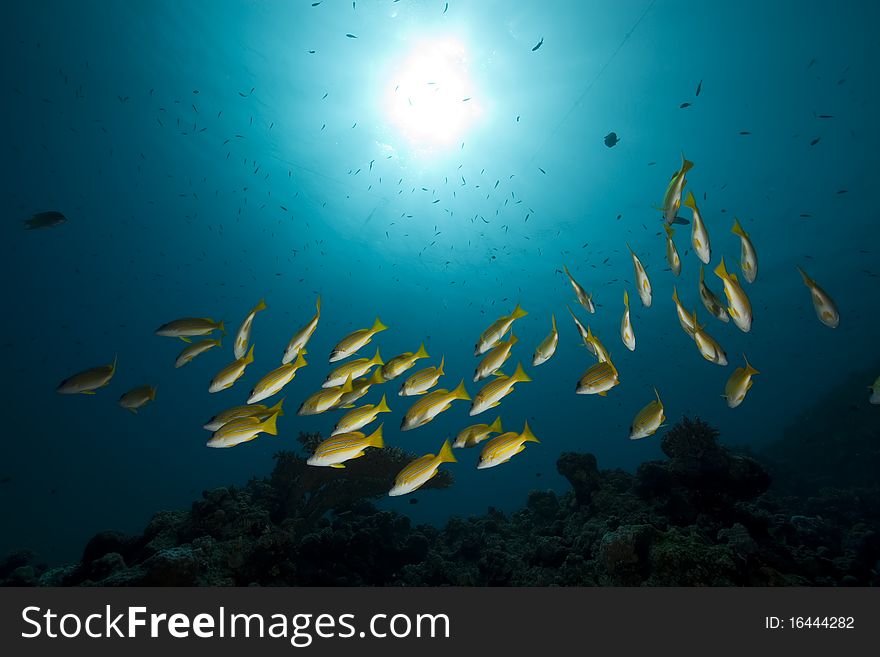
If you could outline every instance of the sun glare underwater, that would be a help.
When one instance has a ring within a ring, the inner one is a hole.
[[[857,473],[880,464],[880,356],[877,349],[880,230],[872,191],[878,158],[877,4],[844,2],[830,15],[816,3],[751,1],[730,5],[674,0],[511,2],[75,2],[17,3],[4,27],[5,149],[5,435],[0,462],[1,553],[28,548],[45,564],[73,563],[90,537],[105,529],[139,533],[161,509],[193,509],[186,522],[197,523],[199,505],[267,504],[266,528],[296,517],[295,541],[310,531],[397,518],[437,550],[467,516],[522,523],[542,509],[558,519],[554,540],[601,568],[604,546],[649,503],[654,547],[676,522],[726,550],[743,526],[762,550],[782,541],[717,506],[677,516],[649,490],[646,473],[667,467],[682,488],[680,435],[715,436],[726,463],[753,463],[768,479],[735,504],[781,518],[838,516],[787,506],[780,490],[877,490]],[[585,518],[610,518],[588,541],[563,532],[589,503]],[[827,576],[869,581],[868,567]],[[418,582],[402,565],[394,581]],[[118,548],[129,567],[139,556]]]

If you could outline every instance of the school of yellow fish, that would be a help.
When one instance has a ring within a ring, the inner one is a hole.
[[[329,372],[321,388],[302,402],[296,414],[311,415],[339,409],[349,409],[306,462],[311,466],[344,468],[347,461],[363,456],[367,448],[383,449],[383,423],[368,435],[362,429],[390,410],[385,393],[378,404],[354,405],[370,388],[399,378],[429,356],[423,344],[414,352],[406,352],[383,362],[378,348],[373,356],[350,359],[387,328],[378,317],[370,328],[359,329],[341,339],[329,354],[329,363],[344,361]],[[397,395],[418,398],[403,415],[400,430],[409,431],[427,424],[457,401],[470,401],[471,417],[498,406],[517,384],[532,381],[520,362],[509,377],[501,371],[518,341],[512,330],[515,321],[529,314],[518,305],[510,314],[499,318],[483,331],[475,343],[474,356],[482,357],[474,371],[474,383],[492,377],[472,398],[462,380],[454,389],[434,388],[444,374],[445,355],[437,365],[419,369],[403,380]],[[665,252],[670,271],[677,278],[683,265],[674,241],[673,224],[689,223],[677,215],[682,204],[691,210],[691,245],[700,262],[699,295],[707,312],[722,323],[730,322],[748,334],[753,318],[751,303],[738,275],[729,271],[723,256],[713,271],[721,282],[726,303],[706,285],[704,268],[712,259],[709,231],[690,190],[682,201],[687,173],[694,165],[682,155],[681,168],[672,175],[660,209],[665,223]],[[280,393],[307,364],[307,344],[319,325],[322,303],[318,296],[314,315],[294,334],[283,353],[280,366],[264,375],[250,392],[245,404],[218,413],[203,426],[212,434],[206,445],[213,448],[233,447],[252,440],[262,433],[277,435],[277,418],[283,415],[283,398],[272,406],[257,403]],[[539,442],[526,421],[521,432],[503,430],[500,415],[490,424],[473,424],[462,429],[452,443],[446,439],[437,454],[425,454],[407,465],[397,476],[389,496],[412,493],[437,474],[441,465],[457,461],[453,450],[472,448],[484,442],[477,464],[478,470],[498,466],[524,450],[526,442]],[[584,345],[596,359],[576,382],[576,394],[605,396],[622,381],[607,348],[567,307]],[[224,324],[207,318],[181,318],[159,326],[156,335],[178,338],[187,343],[174,362],[178,369],[214,347],[221,347],[221,338],[209,338],[215,331],[225,335]],[[209,394],[232,387],[253,361],[252,327],[257,314],[268,308],[262,299],[248,314],[237,331],[233,345],[234,360],[220,370],[209,384]],[[704,359],[721,366],[729,364],[725,350],[698,320],[697,311],[684,309],[674,285],[672,297],[680,325]],[[56,388],[60,394],[91,394],[110,383],[116,371],[116,357],[112,364],[85,370],[66,379]],[[665,422],[664,406],[655,387],[655,397],[636,414],[629,428],[630,440],[652,436]],[[744,366],[736,368],[726,382],[723,396],[731,409],[743,402],[758,372],[743,354]],[[833,299],[798,266],[819,320],[831,329],[838,326],[840,317]],[[756,282],[759,257],[749,236],[736,218],[731,231],[741,239],[739,269],[746,284]],[[651,308],[654,294],[651,281],[637,254],[627,245],[634,268],[636,294],[645,308]],[[556,352],[559,339],[555,315],[551,313],[549,334],[536,346],[532,359],[533,368],[547,362]],[[156,387],[143,384],[121,395],[118,405],[134,413],[156,397]],[[629,292],[624,290],[620,337],[627,350],[636,351],[636,335],[630,312]],[[591,296],[563,265],[578,302],[589,315],[597,312]],[[880,376],[869,388],[871,404],[880,404]]]

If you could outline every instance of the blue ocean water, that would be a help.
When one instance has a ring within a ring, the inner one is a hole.
[[[434,365],[445,355],[444,388],[463,380],[473,395],[474,341],[490,323],[520,303],[530,314],[513,324],[518,341],[505,372],[521,361],[534,381],[520,384],[501,406],[471,420],[463,401],[416,431],[396,430],[412,399],[397,397],[398,382],[376,386],[363,401],[375,404],[384,391],[394,413],[385,415],[386,442],[420,454],[432,452],[472,421],[491,422],[497,409],[509,431],[528,421],[541,441],[498,468],[477,471],[477,450],[458,450],[454,487],[381,502],[419,522],[441,523],[450,516],[520,508],[531,488],[568,488],[554,467],[562,451],[592,451],[602,466],[628,468],[660,455],[658,435],[630,442],[628,425],[658,388],[670,423],[697,414],[719,428],[725,442],[760,446],[773,440],[828,391],[876,359],[880,238],[871,181],[878,170],[876,5],[872,3],[769,2],[707,3],[668,0],[513,2],[297,2],[34,2],[12,6],[3,30],[4,210],[4,431],[0,461],[0,551],[29,546],[50,562],[76,559],[86,538],[105,527],[137,532],[158,509],[186,507],[202,490],[267,474],[278,449],[295,447],[299,431],[329,433],[339,412],[299,418],[293,412],[328,373],[327,355],[341,337],[380,318],[390,327],[362,351],[389,357],[425,344]],[[690,226],[675,226],[682,276],[667,271],[659,203],[683,153],[696,164],[687,177],[713,238],[707,282],[721,296],[721,282],[711,271],[722,257],[738,271],[740,239],[729,232],[736,216],[750,234],[760,261],[758,280],[745,286],[755,313],[749,334],[707,316],[698,296],[699,263],[690,245]],[[288,414],[279,419],[280,432],[225,451],[206,449],[203,422],[222,409],[243,402],[254,383],[277,364],[290,336],[312,316],[318,294],[324,306],[305,367],[284,391]],[[223,318],[232,333],[260,298],[269,306],[254,321],[255,361],[232,389],[208,395],[210,378],[232,359],[231,339],[179,370],[172,365],[184,343],[154,335],[156,326],[182,316]],[[575,395],[575,382],[595,358],[582,346],[566,303],[610,350],[622,382],[605,398]],[[406,72],[438,43],[453,50],[455,80],[445,79],[437,97],[401,104],[399,85],[430,85],[434,69]],[[672,286],[725,348],[731,364],[723,368],[705,361],[677,323]],[[95,396],[57,396],[57,383],[77,371],[112,361],[118,353],[118,372]],[[760,372],[742,407],[730,410],[720,395],[743,352]],[[833,331],[817,321],[799,264],[836,300],[842,321]],[[627,243],[638,253],[653,283],[654,303],[645,309],[636,297]],[[146,382],[158,386],[157,399],[135,416],[117,407],[120,394]],[[531,368],[532,351],[549,331],[551,312],[559,322],[559,348],[549,363]],[[623,290],[629,289],[637,348],[630,354],[619,337]],[[47,209],[65,213],[67,223],[26,232],[21,220]],[[562,265],[594,296],[595,316],[578,307]],[[467,91],[469,100],[444,97],[446,87]],[[609,149],[602,140],[613,130],[621,141]],[[464,104],[460,127],[447,125]]]

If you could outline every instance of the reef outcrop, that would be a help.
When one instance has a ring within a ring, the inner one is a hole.
[[[684,418],[660,438],[665,459],[641,464],[634,473],[600,469],[593,454],[563,453],[557,461],[558,471],[571,483],[571,490],[560,495],[551,490],[532,490],[523,509],[508,515],[492,508],[483,516],[450,519],[444,527],[415,526],[402,514],[377,509],[372,501],[387,491],[394,475],[411,456],[399,450],[376,450],[339,471],[308,467],[302,457],[290,452],[279,452],[272,475],[243,486],[206,490],[188,511],[158,512],[139,537],[104,531],[88,541],[79,564],[53,568],[33,564],[33,554],[17,553],[0,560],[0,582],[6,585],[325,585],[486,586],[681,585],[714,586],[775,585],[880,585],[880,498],[876,489],[821,488],[799,497],[775,491],[767,468],[753,455],[720,445],[717,432],[703,421]],[[448,472],[432,480],[432,487],[449,486]],[[301,441],[308,449],[320,437],[302,434]]]

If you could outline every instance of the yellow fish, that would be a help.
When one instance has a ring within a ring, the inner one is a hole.
[[[402,385],[399,391],[399,396],[412,396],[424,394],[437,383],[439,379],[444,373],[445,355],[441,360],[439,367],[429,367],[421,370],[411,375]]]
[[[750,302],[746,294],[740,285],[736,275],[727,272],[723,256],[715,271],[716,275],[723,281],[724,291],[728,301],[727,310],[735,325],[744,332],[749,332],[752,324],[752,310]]]
[[[227,423],[235,419],[243,417],[255,417],[260,420],[264,420],[273,414],[284,415],[282,408],[283,402],[283,398],[270,408],[260,404],[236,406],[221,412],[214,416],[204,425],[204,429],[214,432]]]
[[[506,376],[502,374],[484,386],[474,398],[469,413],[471,417],[491,408],[498,406],[504,397],[513,391],[514,385],[518,382],[528,382],[532,380],[523,370],[521,363],[518,363],[515,371],[512,376]]]
[[[318,445],[314,454],[306,460],[308,465],[338,468],[344,468],[343,462],[364,456],[365,449],[369,447],[381,448],[385,446],[382,433],[383,425],[381,424],[369,437],[359,431],[354,431],[337,434],[325,440]]]
[[[60,394],[95,394],[95,390],[108,385],[116,370],[117,358],[115,355],[113,364],[91,368],[78,373],[62,381],[57,387],[56,392]]]
[[[667,224],[680,223],[687,223],[687,221],[677,216],[678,211],[680,207],[682,192],[686,184],[686,174],[694,166],[692,161],[686,160],[682,152],[682,163],[681,167],[672,177],[664,195],[662,210],[664,219]]]
[[[555,319],[555,315],[551,314],[551,331],[542,341],[537,347],[533,356],[533,366],[537,366],[546,362],[554,355],[558,345],[559,338]]]
[[[797,267],[805,285],[810,289],[813,305],[816,312],[817,316],[822,323],[831,328],[836,328],[839,323],[839,313],[836,305],[829,295],[812,279],[799,267]]]
[[[699,325],[697,321],[696,310],[692,315],[692,320],[695,328],[692,336],[702,356],[709,361],[725,367],[728,363],[726,353],[719,343],[706,332],[703,326]]]
[[[492,424],[477,424],[471,425],[460,431],[453,445],[456,448],[467,448],[472,447],[489,438],[490,433],[501,433],[503,430],[500,416],[498,416]]]
[[[471,399],[464,386],[464,380],[453,390],[439,389],[428,394],[414,403],[407,412],[401,422],[401,431],[407,431],[422,426],[431,421],[440,413],[450,408],[453,400],[467,400]]]
[[[689,337],[693,338],[695,327],[692,317],[684,308],[678,296],[676,287],[674,285],[673,298],[676,308],[676,312],[682,329],[686,332]]]
[[[150,401],[155,400],[156,392],[156,386],[144,385],[135,388],[122,395],[118,402],[121,407],[130,411],[135,414],[142,407]]]
[[[479,364],[475,370],[473,382],[477,382],[489,376],[501,368],[504,362],[510,357],[512,347],[519,339],[511,332],[510,338],[506,341],[502,341],[498,343],[490,350]]]
[[[340,401],[346,393],[352,393],[353,387],[350,374],[343,385],[329,388],[323,388],[306,399],[301,405],[297,414],[301,416],[318,414],[336,407],[340,405]]]
[[[652,302],[652,289],[649,278],[639,258],[627,244],[627,247],[630,251],[633,262],[637,289],[641,300],[645,307],[650,307]]]
[[[658,392],[655,387],[656,400],[653,400],[641,410],[639,412],[634,419],[630,428],[630,439],[634,440],[647,437],[655,433],[665,420],[664,408]]]
[[[666,256],[669,267],[675,276],[680,275],[681,269],[681,260],[674,242],[673,240],[674,230],[670,225],[664,223],[664,227],[666,234]]]
[[[522,433],[510,432],[504,433],[492,439],[486,444],[481,453],[477,469],[487,469],[508,462],[513,456],[524,450],[526,442],[541,442],[534,436],[526,420]]]
[[[384,393],[378,405],[369,404],[353,409],[344,415],[338,422],[330,435],[333,436],[340,434],[357,431],[374,421],[380,413],[392,411],[387,404]]]
[[[436,475],[441,464],[456,461],[448,440],[443,443],[439,455],[427,454],[415,460],[406,466],[396,477],[394,486],[389,492],[389,496],[399,496],[412,492],[420,487]]]
[[[284,364],[268,373],[254,386],[247,401],[248,405],[261,401],[278,393],[294,378],[298,370],[307,365],[305,358],[306,350],[299,350],[296,361],[292,363]]]
[[[591,314],[595,313],[595,308],[592,299],[592,295],[588,295],[582,286],[577,283],[564,264],[564,271],[568,278],[574,290],[579,303]]]
[[[753,386],[752,377],[760,373],[750,365],[744,354],[745,367],[736,368],[726,383],[724,396],[730,408],[734,408],[740,405],[744,399],[748,390]]]
[[[353,332],[341,340],[334,348],[330,355],[329,362],[335,362],[348,357],[356,352],[371,341],[372,337],[379,332],[386,330],[389,328],[382,323],[378,316],[371,329],[360,329]]]
[[[569,306],[567,305],[569,311],[585,346],[595,355],[595,349],[593,345],[590,341],[590,336],[589,332],[578,319]]]
[[[380,384],[384,382],[380,369],[376,369],[371,376],[352,380],[352,391],[341,395],[337,408],[352,408],[354,403],[367,394],[372,385],[376,384]]]
[[[396,378],[414,366],[417,360],[430,357],[422,343],[416,353],[406,352],[394,357],[382,366],[382,376],[386,381]]]
[[[609,361],[601,361],[588,368],[576,385],[576,394],[597,394],[604,397],[610,389],[618,385],[620,381],[618,372],[614,365]]]
[[[205,339],[191,344],[185,347],[178,356],[175,362],[175,368],[179,368],[193,360],[196,357],[214,347],[221,346],[221,339]]]
[[[323,388],[327,388],[340,385],[350,376],[353,379],[363,376],[375,365],[384,365],[378,347],[373,358],[361,358],[342,364],[329,373],[322,385]]]
[[[316,303],[316,312],[312,319],[304,326],[296,332],[285,349],[282,359],[282,364],[286,364],[292,362],[300,351],[304,350],[309,340],[316,329],[320,318],[321,308],[321,299],[318,295]]]
[[[246,354],[250,338],[250,334],[253,322],[257,312],[263,311],[267,307],[264,300],[260,300],[256,306],[251,310],[242,323],[239,328],[234,343],[234,354],[237,359],[243,358]]]
[[[254,439],[261,433],[267,433],[271,435],[277,435],[276,421],[280,413],[271,413],[264,421],[255,416],[245,416],[231,420],[220,427],[205,444],[209,447],[214,448],[229,448]]]
[[[729,322],[729,316],[722,303],[715,293],[709,288],[704,279],[704,270],[701,265],[700,272],[700,283],[699,288],[701,300],[708,312],[721,321],[726,323]]]
[[[610,362],[610,354],[598,338],[591,332],[591,328],[587,326],[587,332],[586,341],[588,348],[597,358],[601,362]]]
[[[871,395],[869,399],[869,403],[876,405],[880,405],[880,375],[870,387],[869,385],[869,390],[871,390]]]
[[[162,325],[155,332],[156,335],[168,337],[177,337],[186,342],[191,342],[190,337],[197,336],[208,335],[215,330],[225,332],[223,321],[217,322],[209,318],[181,318]]]
[[[511,327],[514,321],[529,314],[517,304],[511,315],[503,316],[491,324],[481,335],[475,346],[474,356],[478,356],[483,354],[496,344]]]
[[[254,345],[251,345],[250,349],[244,357],[237,359],[222,369],[213,379],[209,387],[209,393],[215,393],[229,388],[243,375],[246,368],[254,359],[253,356]]]
[[[693,193],[689,191],[683,204],[692,209],[693,217],[691,240],[694,250],[698,257],[704,264],[708,264],[711,259],[711,250],[709,234],[696,203]]]
[[[630,310],[628,298],[628,293],[625,289],[624,296],[625,311],[622,318],[620,331],[622,340],[627,348],[631,351],[634,351],[636,346],[635,338],[630,315]]]
[[[735,217],[735,221],[732,232],[741,238],[741,254],[740,263],[743,276],[747,282],[752,283],[755,281],[758,269],[758,261],[756,252],[752,243],[748,235],[742,227],[739,221]]]

